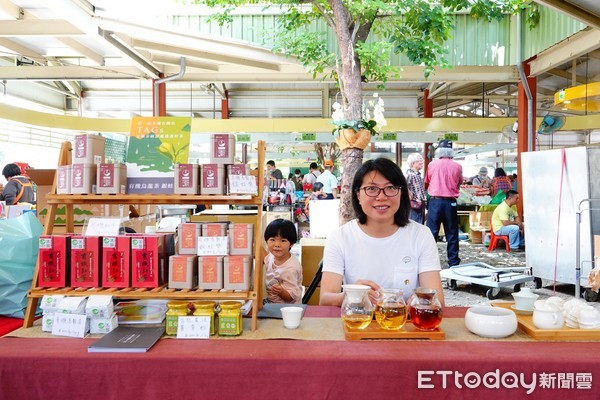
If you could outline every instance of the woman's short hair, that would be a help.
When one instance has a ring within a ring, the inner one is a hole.
[[[21,175],[21,170],[19,166],[13,163],[11,163],[6,165],[3,169],[2,174],[5,178],[6,179],[8,179],[12,177]]]
[[[412,153],[408,155],[407,159],[407,163],[409,168],[412,168],[413,164],[418,161],[423,160],[423,157],[418,153]]]
[[[387,179],[391,184],[400,188],[400,206],[394,217],[394,223],[400,227],[406,226],[409,222],[410,202],[406,179],[400,168],[391,160],[384,158],[379,158],[366,161],[359,169],[356,173],[352,185],[352,202],[353,208],[361,225],[367,222],[367,217],[360,204],[358,198],[358,194],[363,183],[364,176],[372,172],[378,172]]]
[[[264,238],[267,242],[270,238],[279,236],[288,240],[292,245],[296,243],[298,239],[295,225],[291,221],[283,219],[276,219],[267,225],[264,234]]]

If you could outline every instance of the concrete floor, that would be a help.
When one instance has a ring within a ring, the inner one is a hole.
[[[461,264],[476,262],[482,262],[495,267],[508,266],[526,266],[526,261],[525,252],[515,253],[508,253],[502,249],[491,252],[487,252],[487,247],[480,244],[472,244],[469,242],[460,242],[460,248],[459,255],[461,259]],[[487,298],[486,293],[489,287],[462,282],[458,282],[458,290],[451,290],[446,282],[444,282],[444,294],[446,306],[470,306],[482,304],[489,304],[490,300]],[[575,285],[557,283],[555,288],[552,281],[542,280],[542,289],[535,289],[535,282],[527,282],[522,285],[531,288],[533,292],[539,294],[541,299],[555,295],[567,300],[575,297]],[[498,300],[507,301],[513,301],[512,293],[513,291],[513,286],[509,286],[501,289],[498,295]],[[446,243],[438,243],[441,263],[443,268],[447,268]],[[600,302],[591,302],[590,305],[600,309]]]

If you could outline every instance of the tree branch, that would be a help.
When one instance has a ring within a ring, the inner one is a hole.
[[[324,7],[320,4],[319,4],[318,0],[313,0],[309,2],[311,3],[320,11],[322,16],[326,19],[328,25],[335,29],[335,22],[333,18],[326,11]]]

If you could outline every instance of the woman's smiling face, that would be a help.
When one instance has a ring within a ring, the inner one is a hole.
[[[365,194],[364,188],[369,187],[376,187],[381,189],[395,185],[378,172],[372,171],[364,176],[361,187],[357,195],[360,204],[363,211],[367,217],[367,222],[389,222],[393,223],[394,219],[394,215],[398,210],[400,206],[400,199],[401,193],[399,190],[397,195],[389,197],[385,195],[382,189],[376,197],[370,197]]]

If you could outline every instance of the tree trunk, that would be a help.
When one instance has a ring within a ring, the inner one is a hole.
[[[335,31],[341,57],[341,67],[338,73],[340,80],[340,88],[343,100],[345,120],[358,120],[362,118],[362,94],[361,65],[359,57],[355,52],[356,40],[351,34],[354,26],[344,5],[342,0],[330,0],[335,22]],[[355,173],[362,164],[364,151],[351,148],[342,151],[342,161],[343,171],[339,213],[340,225],[345,223],[354,218],[351,199],[351,186]]]

